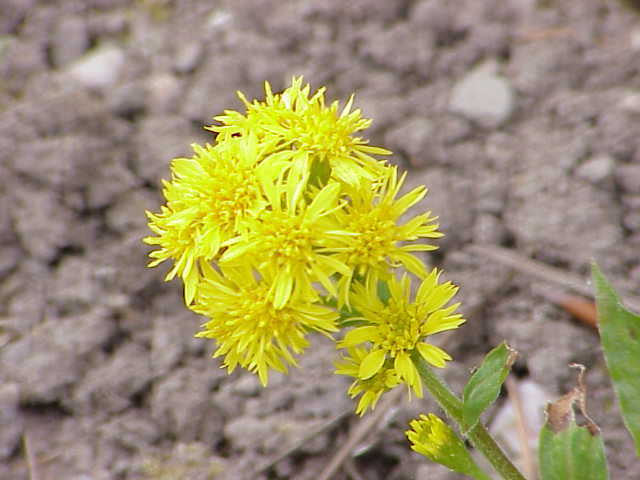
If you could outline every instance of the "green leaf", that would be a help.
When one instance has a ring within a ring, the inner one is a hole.
[[[640,457],[640,317],[632,313],[624,307],[616,293],[601,272],[595,262],[592,266],[592,276],[596,291],[596,300],[600,337],[607,365],[620,406],[624,422],[635,443],[636,453]]]
[[[579,369],[577,386],[557,400],[548,404],[545,410],[546,420],[539,437],[539,460],[541,480],[608,480],[608,474],[604,447],[599,428],[591,419],[586,411],[586,387],[583,379],[586,367],[578,364],[569,365]],[[578,406],[584,418],[585,426],[578,426],[575,421],[574,403]]]
[[[465,433],[472,429],[478,422],[482,413],[497,399],[502,385],[517,355],[505,342],[488,353],[480,366],[471,377],[463,391],[463,429]]]
[[[540,476],[541,480],[607,480],[608,476],[604,447],[601,435],[592,433],[587,427],[578,426],[572,419],[568,426],[562,431],[555,433],[549,424],[545,424],[541,431],[539,441],[539,456]]]

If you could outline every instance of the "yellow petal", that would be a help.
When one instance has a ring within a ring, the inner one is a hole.
[[[276,286],[273,304],[276,309],[279,309],[285,306],[291,296],[294,281],[293,277],[289,274],[279,275],[276,281]]]
[[[445,366],[447,360],[451,360],[451,357],[443,350],[433,345],[424,343],[420,343],[416,346],[421,356],[429,363],[437,367],[442,368]]]
[[[363,379],[367,379],[379,372],[383,365],[385,360],[386,352],[380,349],[371,352],[362,360],[358,374],[359,378]]]
[[[410,359],[407,355],[403,353],[399,353],[396,357],[394,363],[394,367],[396,371],[408,384],[412,384],[415,378],[415,370]]]
[[[342,341],[340,341],[338,347],[341,348],[346,348],[364,343],[368,341],[374,340],[377,336],[377,327],[373,326],[362,326],[364,327],[359,327],[352,330],[347,333]]]

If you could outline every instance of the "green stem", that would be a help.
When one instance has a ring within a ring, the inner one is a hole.
[[[461,428],[463,424],[462,402],[442,379],[436,375],[421,356],[415,352],[412,359],[425,385],[428,390],[450,419],[454,420]],[[488,460],[504,480],[525,480],[525,478],[511,462],[483,425],[479,421],[476,426],[467,433],[467,437],[473,444]]]

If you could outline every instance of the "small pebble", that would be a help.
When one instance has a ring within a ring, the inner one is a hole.
[[[636,29],[632,31],[631,32],[629,38],[630,41],[630,45],[631,49],[636,50],[640,50],[640,29]]]
[[[493,128],[500,126],[511,116],[515,107],[515,99],[511,85],[504,77],[497,75],[495,63],[490,62],[482,65],[468,73],[453,86],[449,105],[449,109],[454,113],[458,113],[469,119],[477,122],[484,127]]]
[[[94,50],[78,60],[71,65],[68,71],[73,78],[85,86],[89,88],[103,89],[114,85],[118,79],[125,63],[125,56],[121,49],[112,45],[108,45]]]
[[[232,15],[230,12],[223,10],[214,10],[209,16],[206,23],[207,30],[213,31],[217,30],[225,25],[232,20]]]
[[[640,93],[633,92],[627,95],[620,101],[619,106],[624,111],[635,114],[640,114]]]
[[[594,184],[598,184],[610,178],[614,172],[615,162],[611,156],[605,154],[592,157],[580,165],[576,170],[577,177],[590,182]]]
[[[181,81],[173,75],[168,73],[159,73],[148,78],[146,83],[147,97],[147,102],[149,111],[155,113],[168,113],[175,112],[179,107],[181,92]]]
[[[199,43],[191,43],[180,49],[176,56],[173,67],[176,73],[185,74],[190,73],[196,69],[202,61],[204,52],[203,46]]]

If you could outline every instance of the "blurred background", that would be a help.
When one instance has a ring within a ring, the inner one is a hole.
[[[409,170],[409,187],[424,183],[430,191],[421,208],[438,215],[445,237],[427,262],[445,268],[447,277],[462,286],[459,295],[468,323],[444,341],[456,360],[443,374],[457,389],[489,348],[506,339],[520,354],[509,390],[486,419],[503,438],[524,422],[534,438],[544,402],[571,389],[576,381],[568,362],[586,364],[591,416],[603,429],[614,479],[639,478],[640,468],[619,416],[589,314],[572,314],[570,294],[588,293],[589,262],[594,258],[619,291],[640,293],[640,16],[625,4],[610,0],[457,0],[340,1],[198,0],[0,0],[0,478],[21,480],[198,479],[318,479],[455,479],[461,477],[412,453],[402,433],[415,415],[437,410],[429,399],[407,401],[401,394],[380,405],[366,430],[346,395],[349,380],[333,375],[334,345],[319,336],[289,376],[275,375],[266,390],[249,373],[221,371],[210,341],[192,338],[202,320],[184,308],[179,283],[163,283],[164,267],[147,270],[145,209],[160,210],[160,183],[173,157],[190,155],[190,143],[214,140],[203,128],[225,108],[242,109],[235,90],[261,99],[265,79],[278,91],[301,74],[315,89],[327,85],[329,98],[344,100],[355,91],[355,105],[375,121],[364,137],[395,152],[391,161]],[[515,437],[504,442],[526,471],[535,469],[529,446]],[[514,416],[513,399],[517,397],[526,414]]]

